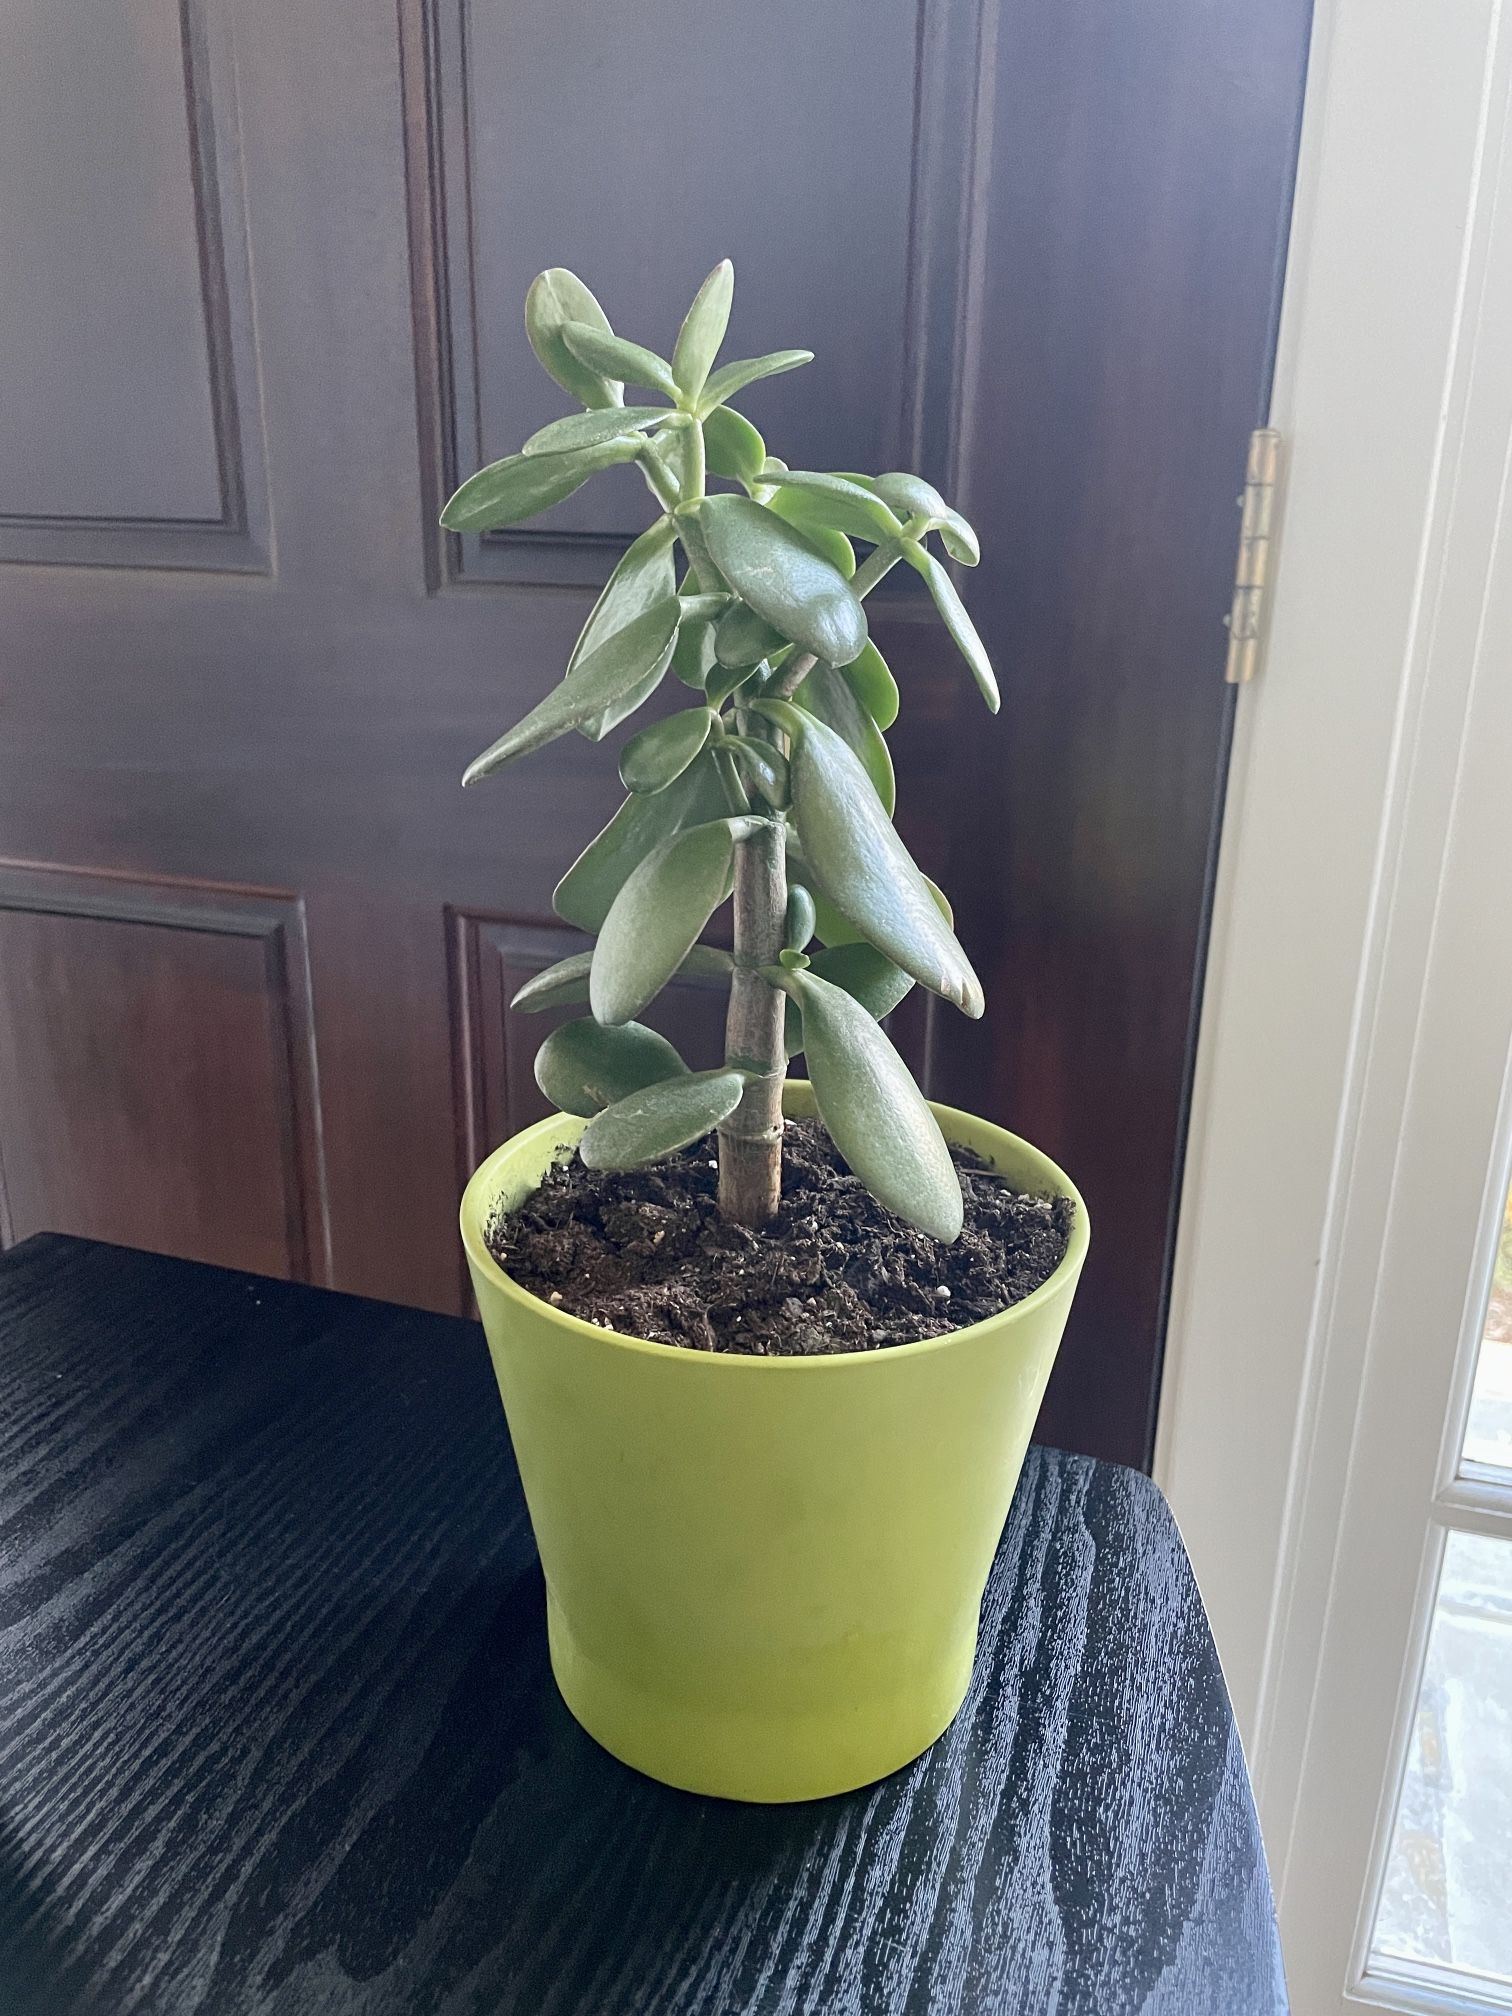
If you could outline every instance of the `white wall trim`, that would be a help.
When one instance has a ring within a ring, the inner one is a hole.
[[[1155,1467],[1187,1535],[1247,1742],[1282,1900],[1334,1569],[1333,1546],[1349,1485],[1374,1288],[1388,1216],[1437,897],[1421,874],[1438,820],[1441,866],[1466,700],[1465,612],[1484,598],[1501,502],[1483,452],[1489,375],[1512,376],[1512,355],[1483,341],[1487,247],[1496,231],[1509,94],[1500,0],[1323,0],[1318,9],[1272,418],[1289,443],[1277,589],[1266,665],[1240,701],[1198,1062]],[[1415,818],[1412,868],[1403,874],[1403,836]]]

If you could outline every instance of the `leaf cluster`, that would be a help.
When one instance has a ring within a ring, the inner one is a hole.
[[[999,695],[985,649],[930,536],[961,566],[980,558],[973,528],[927,483],[912,474],[804,471],[770,454],[758,428],[729,402],[750,385],[813,361],[801,348],[718,364],[733,301],[733,266],[723,260],[700,287],[667,358],[616,334],[593,293],[565,268],[541,273],[527,295],[526,330],[539,362],[580,406],[462,484],[441,514],[448,530],[477,533],[516,524],[563,500],[602,469],[635,463],[658,511],[609,576],[556,686],[468,766],[468,785],[570,731],[599,742],[635,714],[670,675],[690,691],[689,705],[631,733],[619,752],[626,802],[566,872],[554,895],[557,912],[597,942],[527,982],[513,1004],[528,1011],[586,1004],[588,1014],[555,1027],[537,1054],[537,1082],[557,1107],[589,1119],[579,1150],[591,1167],[630,1168],[673,1152],[729,1118],[755,1078],[785,1069],[785,1059],[730,1057],[722,1070],[695,1073],[640,1017],[673,977],[757,966],[749,946],[711,947],[702,935],[733,889],[739,850],[774,824],[783,836],[789,891],[781,957],[756,969],[785,999],[786,1055],[804,1053],[821,1114],[843,1155],[880,1201],[939,1238],[954,1238],[962,1223],[959,1184],[934,1118],[880,1024],[916,983],[978,1017],[984,998],[942,895],[921,873],[892,825],[896,787],[886,735],[899,716],[899,685],[870,635],[864,598],[896,563],[918,570],[991,711]],[[656,402],[626,404],[627,386]]]

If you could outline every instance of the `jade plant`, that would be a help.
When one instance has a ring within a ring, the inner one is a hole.
[[[893,827],[894,773],[884,734],[899,714],[899,687],[868,632],[865,598],[898,562],[917,569],[992,712],[1000,703],[988,656],[930,537],[955,561],[974,566],[980,554],[971,526],[917,475],[810,472],[769,455],[759,430],[729,404],[746,386],[813,361],[801,348],[716,365],[732,307],[733,267],[725,260],[705,280],[682,323],[670,360],[615,334],[593,293],[565,268],[541,273],[526,298],[526,330],[540,364],[582,406],[466,480],[446,504],[441,524],[461,534],[515,525],[567,497],[602,469],[634,462],[659,510],[608,576],[556,687],[467,768],[468,785],[572,730],[598,742],[628,720],[672,673],[691,693],[690,704],[632,733],[619,752],[626,802],[568,870],[553,896],[557,913],[597,941],[529,980],[512,1005],[532,1011],[586,1003],[588,1013],[554,1027],[536,1056],[536,1080],[556,1108],[588,1119],[578,1149],[588,1167],[621,1171],[660,1159],[718,1129],[719,1208],[744,1226],[764,1227],[781,1201],[782,1091],[789,1059],[803,1052],[819,1115],[846,1163],[882,1204],[936,1238],[953,1241],[963,1224],[960,1183],[935,1118],[880,1024],[917,981],[976,1018],[984,999],[943,895],[918,869]],[[677,974],[729,978],[725,1064],[691,1072],[673,1046],[638,1018]],[[701,942],[713,915],[733,896],[732,950]],[[625,403],[629,385],[660,403]]]

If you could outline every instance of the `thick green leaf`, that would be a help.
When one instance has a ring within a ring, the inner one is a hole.
[[[709,672],[715,663],[714,623],[705,619],[689,618],[680,625],[672,662],[672,670],[683,684],[694,690],[703,691]]]
[[[706,498],[696,513],[711,556],[722,578],[742,600],[784,637],[832,664],[846,664],[859,655],[867,640],[866,612],[839,570],[821,556],[783,519],[750,498],[726,494]]]
[[[674,545],[676,532],[670,519],[663,517],[634,540],[611,573],[576,642],[567,667],[569,678],[592,651],[646,610],[663,602],[675,589]],[[641,704],[659,684],[665,668],[659,665],[649,668],[645,679],[595,716],[578,724],[578,732],[591,741],[599,741]]]
[[[675,512],[677,535],[683,546],[692,573],[703,592],[728,591],[728,585],[723,579],[710,553],[701,520],[702,503]]]
[[[521,986],[509,1003],[511,1010],[528,1013],[540,1012],[587,1002],[592,954],[591,948],[570,955],[534,975]],[[695,944],[679,969],[678,978],[723,978],[733,970],[733,961],[729,953],[717,947]]]
[[[856,555],[849,539],[842,532],[815,527],[806,527],[800,534],[820,555],[829,560],[847,581],[853,577],[857,569]]]
[[[562,337],[569,351],[584,365],[606,378],[613,377],[629,383],[648,386],[675,400],[678,390],[669,364],[647,348],[582,322],[570,321],[562,326]]]
[[[523,521],[569,496],[598,471],[633,459],[641,447],[638,435],[601,442],[597,446],[548,455],[513,455],[483,468],[464,482],[448,501],[439,519],[444,528],[460,533],[488,531]]]
[[[879,1022],[892,1012],[914,987],[912,979],[872,945],[858,941],[822,947],[806,962],[821,977],[851,993]],[[801,1052],[803,1045],[802,1025],[796,1002],[791,997],[786,1004],[785,1033],[787,1053],[790,1058]]]
[[[744,1093],[745,1079],[738,1071],[716,1070],[691,1074],[634,1092],[590,1121],[579,1142],[579,1155],[587,1167],[607,1170],[629,1169],[655,1162],[702,1138],[734,1111]]]
[[[613,568],[580,633],[568,663],[567,676],[571,676],[584,659],[633,620],[676,594],[676,572],[674,562],[675,527],[671,518],[663,517],[636,538]]]
[[[636,1018],[673,975],[728,892],[736,836],[743,822],[726,817],[684,830],[659,843],[631,872],[613,903],[598,936],[590,976],[590,1003],[595,1019],[610,1025]]]
[[[936,488],[922,478],[910,472],[888,472],[881,475],[858,480],[889,504],[903,520],[918,515],[926,516],[936,523],[950,508]]]
[[[623,389],[618,382],[584,366],[567,347],[561,333],[568,320],[609,333],[612,327],[601,306],[583,282],[567,268],[553,268],[540,273],[532,283],[526,298],[525,317],[528,337],[538,359],[555,381],[589,408],[604,408],[621,403]]]
[[[998,685],[984,646],[945,567],[919,545],[906,540],[903,544],[904,556],[925,578],[942,620],[968,665],[990,712],[997,713],[1001,704]]]
[[[714,633],[715,655],[720,665],[730,668],[750,668],[779,649],[789,640],[745,603],[736,600],[719,620]]]
[[[914,984],[913,979],[875,947],[863,942],[837,946],[821,947],[811,958],[812,970],[832,984],[839,986],[859,1001],[876,1020],[881,1021],[894,1010],[911,991]]]
[[[790,802],[789,768],[786,759],[772,744],[761,739],[726,735],[721,746],[734,755],[747,781],[755,786],[770,807],[776,810],[786,809]]]
[[[649,676],[660,677],[670,659],[677,618],[677,601],[672,595],[620,628],[575,664],[574,669],[534,709],[471,764],[463,776],[464,785],[478,781],[512,759],[544,745],[644,687]]]
[[[528,456],[592,447],[609,440],[624,437],[666,421],[671,410],[665,407],[626,406],[591,410],[565,416],[540,429],[525,441],[522,452]]]
[[[675,483],[679,496],[698,494],[702,487],[699,477],[693,430],[697,423],[680,415],[677,424],[664,427],[655,435],[654,448]]]
[[[711,375],[704,386],[698,405],[700,415],[705,416],[753,382],[787,372],[813,361],[813,353],[807,350],[793,349],[769,353],[760,357],[732,361]]]
[[[756,428],[743,416],[730,407],[719,407],[708,414],[703,423],[707,469],[709,473],[729,479],[748,483],[755,481],[766,458],[765,442]]]
[[[929,520],[927,529],[937,529],[950,556],[967,566],[975,566],[980,560],[980,547],[974,530],[962,516],[948,505],[937,490],[919,477],[903,472],[893,472],[871,479],[870,487],[904,518],[922,515]]]
[[[619,766],[621,778],[627,790],[637,793],[655,793],[664,789],[685,771],[704,747],[717,717],[707,708],[691,708],[655,722],[633,737],[622,749]]]
[[[822,662],[816,664],[792,695],[794,702],[838,732],[864,767],[889,818],[895,810],[896,791],[892,759],[885,740],[874,719],[862,705],[842,672]]]
[[[784,515],[801,528],[810,523],[876,543],[896,537],[902,526],[885,500],[872,491],[838,474],[789,470],[782,474],[778,496],[788,493]]]
[[[841,675],[879,728],[885,731],[896,721],[899,709],[899,691],[896,681],[875,643],[869,640],[862,653],[841,671]]]
[[[644,678],[599,712],[576,724],[576,732],[590,742],[598,743],[623,722],[632,716],[658,690],[670,662],[670,647],[667,655],[657,661]]]
[[[815,972],[779,968],[764,969],[768,977],[799,1002],[803,1028],[803,1050],[820,1115],[842,1157],[878,1201],[931,1236],[950,1243],[960,1234],[964,1205],[958,1176],[936,1119],[890,1041],[861,1001]]]
[[[816,935],[824,946],[834,948],[865,941],[862,932],[825,897],[815,891]],[[924,880],[929,892],[946,924],[953,929],[954,919],[952,907],[940,888],[927,875]],[[795,859],[794,872],[803,872],[805,865]]]
[[[672,374],[679,389],[690,402],[702,391],[727,330],[733,295],[734,271],[732,263],[726,258],[713,269],[701,286],[681,326],[673,353]]]
[[[857,561],[850,540],[844,533],[825,527],[808,507],[804,492],[780,489],[763,500],[766,507],[794,527],[811,547],[834,566],[848,580],[856,573]]]
[[[813,937],[816,924],[816,914],[812,894],[802,883],[794,882],[789,885],[784,924],[784,950],[801,952]]]
[[[560,917],[586,931],[597,933],[628,876],[656,844],[682,828],[725,816],[729,808],[712,758],[708,751],[662,793],[630,796],[613,818],[570,867],[553,893],[553,906]]]
[[[793,740],[789,758],[794,822],[812,886],[858,926],[864,936],[922,984],[977,1018],[984,1008],[981,986],[962,948],[943,919],[927,883],[889,821],[868,775],[839,734],[815,717],[782,702],[757,701],[755,710],[784,727]]]
[[[586,1001],[592,952],[589,948],[559,960],[532,976],[516,992],[509,1003],[510,1009],[525,1012],[539,1012]]]
[[[587,1117],[650,1084],[688,1076],[687,1066],[671,1044],[655,1032],[634,1022],[607,1029],[589,1017],[565,1023],[550,1032],[536,1054],[535,1076],[542,1093],[561,1111]]]
[[[707,702],[711,707],[720,708],[752,679],[759,669],[739,666],[731,667],[720,666],[717,661],[706,677],[705,690]]]

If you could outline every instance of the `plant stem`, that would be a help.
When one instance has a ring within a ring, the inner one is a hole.
[[[753,1073],[740,1104],[719,1129],[719,1206],[724,1217],[758,1230],[777,1212],[781,1191],[782,1091],[786,1073],[784,1026],[785,997],[762,977],[760,967],[774,963],[782,949],[787,893],[785,848],[782,822],[771,819],[736,847],[734,902],[734,966],[726,1028],[726,1059]]]
[[[734,969],[726,1027],[726,1060],[754,1073],[739,1106],[719,1130],[719,1206],[724,1217],[759,1231],[777,1212],[781,1195],[782,1091],[786,1075],[785,996],[761,977],[760,967],[774,963],[782,950],[788,890],[783,825],[774,819],[736,846],[734,901]],[[896,543],[876,549],[853,576],[852,591],[862,598],[902,557]],[[775,696],[793,693],[817,660],[800,652],[782,670],[771,689]],[[743,732],[767,732],[780,747],[786,742],[777,730],[763,730],[751,717],[742,715]]]

